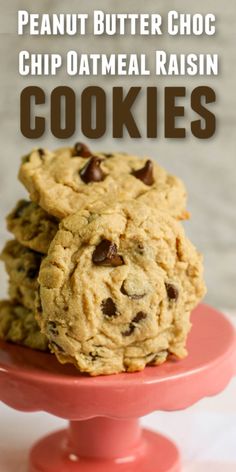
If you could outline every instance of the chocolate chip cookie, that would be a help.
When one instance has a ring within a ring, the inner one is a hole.
[[[6,244],[1,254],[1,259],[4,261],[9,278],[9,296],[13,301],[22,305],[30,310],[34,310],[35,300],[35,295],[38,289],[38,282],[37,280],[41,261],[43,256],[42,255],[23,246],[15,240],[9,240]]]
[[[28,310],[24,307],[16,303],[5,300],[0,302],[0,339],[11,342],[42,351],[48,351],[48,339],[40,331],[39,327],[35,319],[33,312]]]
[[[27,200],[20,200],[15,207],[7,217],[7,227],[9,231],[13,233],[18,242],[27,247],[35,251],[42,253],[47,254],[49,245],[55,235],[58,228],[58,221],[52,216],[47,213],[35,203]]]
[[[86,146],[78,142],[74,148],[62,148],[51,152],[45,149],[36,149],[23,159],[19,174],[20,180],[29,191],[31,199],[44,209],[49,214],[61,219],[88,205],[93,204],[99,200],[110,201],[120,201],[128,199],[139,199],[151,207],[167,210],[170,214],[178,219],[185,219],[189,217],[186,208],[186,190],[181,180],[176,177],[170,175],[156,163],[147,158],[142,159],[136,156],[119,153],[97,153],[93,155]]]
[[[124,202],[89,210],[82,210],[64,219],[60,224],[59,230],[50,246],[48,256],[42,261],[39,276],[41,302],[38,309],[37,318],[43,333],[48,337],[51,348],[61,362],[72,362],[82,371],[92,375],[109,374],[125,371],[140,371],[147,365],[161,364],[171,353],[180,358],[186,356],[186,340],[190,327],[190,313],[205,293],[205,286],[203,281],[201,256],[186,237],[183,229],[179,222],[165,212],[146,206],[137,200]]]

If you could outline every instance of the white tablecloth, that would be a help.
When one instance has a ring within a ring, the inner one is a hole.
[[[167,413],[161,412],[153,413],[142,420],[143,424],[151,429],[163,432],[175,441],[181,450],[184,465],[183,472],[236,472],[236,377],[231,382],[224,392],[215,397],[204,399],[185,411]],[[65,426],[67,422],[43,413],[23,413],[15,411],[0,403],[0,472],[27,472],[27,460],[29,449],[37,439],[52,431]]]

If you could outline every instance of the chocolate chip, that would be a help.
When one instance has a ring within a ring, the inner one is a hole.
[[[114,154],[110,153],[102,153],[104,157],[109,158],[114,157]]]
[[[90,351],[89,355],[93,361],[97,359],[99,356],[98,355],[91,352]]]
[[[138,312],[136,316],[133,318],[132,323],[139,323],[139,322],[147,317],[147,314],[142,311]]]
[[[27,274],[26,274],[28,278],[33,279],[38,275],[38,269],[39,271],[38,267],[32,267],[28,269]]]
[[[149,160],[148,159],[143,168],[140,169],[132,172],[132,175],[143,182],[145,184],[149,186],[150,186],[154,183],[153,170],[153,165],[152,161]]]
[[[90,150],[84,143],[78,142],[77,142],[74,147],[75,154],[72,155],[77,156],[78,156],[82,157],[87,158],[92,156],[92,152]]]
[[[117,253],[117,248],[116,244],[106,239],[103,239],[96,247],[94,251],[92,256],[92,260],[95,265],[110,266],[116,267],[124,264],[124,261],[122,257],[118,254]]]
[[[48,325],[48,330],[52,335],[57,336],[59,334],[56,323],[54,321],[50,321],[46,324]]]
[[[79,173],[82,180],[86,183],[94,182],[98,182],[104,180],[105,176],[105,175],[101,168],[100,169],[100,165],[102,161],[101,159],[95,156],[93,157],[91,157],[91,158],[81,170]]]
[[[121,288],[120,289],[121,293],[127,296],[131,299],[132,299],[136,300],[141,299],[146,295],[145,293],[141,294],[130,294],[126,291],[125,286],[125,280],[122,284]]]
[[[124,337],[125,336],[130,336],[134,331],[136,326],[139,322],[147,317],[147,314],[141,311],[139,312],[138,312],[129,325],[129,326],[128,330],[122,333]]]
[[[173,300],[177,301],[179,294],[177,287],[171,283],[165,283],[166,290],[167,294],[169,300]]]
[[[135,328],[135,327],[131,322],[128,329],[129,330],[127,330],[123,332],[122,331],[122,335],[126,337],[131,335],[133,332]]]
[[[45,150],[41,148],[39,148],[38,151],[39,156],[41,157],[45,155]]]
[[[55,329],[57,325],[56,324],[54,321],[49,321],[48,324],[49,327],[53,329]]]
[[[112,317],[117,316],[117,309],[115,304],[111,297],[108,298],[103,300],[101,304],[101,307],[103,314],[109,317]]]
[[[32,203],[30,202],[25,200],[21,200],[18,204],[13,214],[12,215],[13,218],[17,218],[21,217],[25,209],[26,208]]]

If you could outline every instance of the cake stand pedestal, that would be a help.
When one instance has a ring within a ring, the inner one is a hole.
[[[0,400],[14,408],[23,411],[45,411],[70,421],[68,429],[54,433],[38,442],[31,451],[29,462],[29,472],[181,472],[180,454],[176,446],[168,439],[159,434],[143,429],[139,426],[138,418],[155,410],[170,411],[187,408],[204,397],[215,395],[224,389],[230,380],[236,373],[236,336],[234,328],[222,314],[211,308],[201,304],[192,314],[193,327],[188,342],[189,356],[181,361],[171,359],[161,366],[147,367],[143,372],[108,376],[90,377],[79,374],[73,366],[59,364],[54,356],[1,342],[0,347]]]

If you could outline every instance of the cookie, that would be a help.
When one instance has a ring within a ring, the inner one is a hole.
[[[34,310],[35,300],[35,295],[38,289],[38,283],[37,279],[42,258],[42,255],[23,246],[15,240],[9,240],[6,244],[1,254],[1,259],[4,261],[9,278],[9,295],[12,300],[22,305],[30,310]]]
[[[49,214],[61,219],[99,200],[109,201],[114,200],[139,199],[149,206],[166,210],[177,219],[185,219],[189,217],[186,208],[186,190],[181,180],[169,174],[157,164],[149,159],[118,153],[111,154],[101,153],[92,156],[88,148],[84,149],[82,144],[78,143],[74,148],[62,148],[51,152],[47,150],[36,149],[24,158],[19,173],[19,178],[29,191],[31,199],[44,209]]]
[[[18,304],[5,300],[0,301],[0,339],[11,342],[42,351],[48,351],[48,339],[40,331],[39,327],[35,319],[33,312]]]
[[[201,257],[185,235],[183,228],[178,221],[164,212],[151,208],[137,201],[127,201],[97,209],[82,210],[66,218],[60,223],[59,230],[51,244],[48,255],[42,262],[39,275],[41,301],[37,310],[37,318],[43,333],[48,337],[51,348],[61,362],[73,362],[79,370],[94,375],[109,374],[127,371],[138,371],[150,364],[161,364],[171,353],[180,358],[186,356],[186,340],[190,327],[189,314],[205,293],[205,289]]]
[[[58,221],[52,216],[47,213],[35,203],[25,200],[20,200],[15,207],[7,217],[7,227],[10,232],[12,232],[16,239],[24,246],[41,253],[47,254],[49,245],[55,235],[58,228]]]

